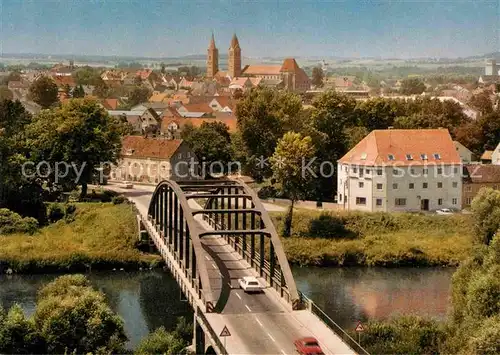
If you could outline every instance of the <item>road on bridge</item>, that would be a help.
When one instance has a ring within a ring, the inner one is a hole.
[[[290,307],[283,301],[273,289],[265,289],[263,294],[247,294],[239,287],[238,278],[245,276],[258,276],[256,272],[222,237],[216,236],[202,238],[205,257],[212,289],[218,299],[215,309],[219,313],[206,313],[206,317],[215,331],[219,334],[226,325],[232,335],[226,339],[226,347],[229,354],[296,354],[294,342],[298,338],[310,336],[317,338],[325,354],[356,354],[348,346],[314,315],[308,311],[291,311]],[[124,189],[117,185],[106,185],[107,189],[118,191],[133,201],[138,209],[143,215],[147,216],[150,199],[154,188],[150,186],[137,186],[132,189]],[[204,229],[213,229],[203,220],[200,214],[196,218]],[[190,198],[189,203],[193,209],[202,209],[194,200]]]

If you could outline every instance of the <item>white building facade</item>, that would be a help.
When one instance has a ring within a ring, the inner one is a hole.
[[[432,211],[444,208],[460,209],[462,193],[462,163],[447,130],[377,130],[372,132],[342,158],[338,161],[337,188],[337,202],[346,210],[356,210],[372,212],[381,211],[387,212],[396,211]]]

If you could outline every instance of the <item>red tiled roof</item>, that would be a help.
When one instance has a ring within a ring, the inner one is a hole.
[[[209,113],[213,112],[213,110],[208,104],[208,103],[203,102],[201,103],[194,103],[184,104],[181,106],[185,108],[187,112],[202,112]]]
[[[172,140],[153,138],[147,138],[140,136],[127,136],[123,138],[122,145],[122,156],[138,158],[151,158],[170,159],[182,143],[182,140],[178,140],[176,139]]]
[[[469,165],[464,165],[464,169],[465,177],[466,181],[473,183],[500,183],[500,165],[484,164],[471,164]]]
[[[59,86],[63,86],[68,85],[71,87],[75,87],[76,85],[76,84],[72,76],[53,76],[52,78],[58,87]]]
[[[281,65],[247,65],[243,70],[243,74],[246,75],[279,75],[281,71]]]
[[[104,99],[102,103],[105,109],[112,110],[116,110],[118,106],[119,102],[119,100],[118,99],[108,98],[109,99]]]
[[[232,114],[224,113],[217,113],[215,118],[198,118],[176,117],[163,117],[162,124],[162,131],[166,131],[169,124],[175,122],[181,130],[185,125],[190,124],[195,127],[199,127],[205,122],[220,122],[225,124],[229,127],[229,132],[233,132],[237,131],[237,121],[236,117]]]
[[[371,166],[384,164],[403,165],[424,165],[429,163],[452,164],[460,164],[461,160],[449,133],[447,129],[413,129],[407,130],[390,129],[386,130],[375,130],[370,133],[345,155],[338,162]],[[407,154],[411,155],[411,160],[407,160]],[[439,154],[439,160],[433,154]],[[423,153],[427,159],[422,158]],[[390,155],[394,159],[389,159]]]
[[[492,156],[493,152],[492,150],[485,150],[480,159],[483,160],[492,160]]]
[[[146,80],[152,72],[152,70],[150,69],[146,69],[144,70],[138,70],[135,74],[135,76],[139,76],[141,79],[142,80]]]
[[[297,63],[294,58],[286,58],[283,63],[280,71],[283,72],[296,72],[300,69]]]

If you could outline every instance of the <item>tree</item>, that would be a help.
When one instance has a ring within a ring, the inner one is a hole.
[[[93,91],[92,94],[98,97],[103,99],[108,97],[109,93],[110,93],[110,89],[103,80],[99,77],[99,79],[96,83]]]
[[[128,104],[132,107],[139,104],[147,101],[151,95],[151,92],[147,87],[143,86],[135,86],[129,93],[128,100]]]
[[[377,129],[386,129],[394,124],[395,117],[404,116],[406,113],[404,101],[381,98],[375,98],[368,100],[358,102],[355,109],[355,113],[359,118],[360,124],[368,129],[369,131]]]
[[[108,115],[106,111],[100,107],[96,101],[88,98],[82,99],[72,99],[65,103],[58,109],[51,111],[42,111],[27,129],[29,146],[32,152],[32,158],[37,161],[46,160],[54,169],[56,162],[65,162],[69,164],[74,164],[74,168],[69,170],[67,177],[61,178],[57,185],[54,171],[47,177],[47,183],[71,188],[77,185],[82,185],[81,197],[85,198],[87,191],[87,186],[91,181],[97,170],[103,163],[115,163],[120,155],[122,124],[119,119]],[[78,173],[74,169],[78,167]]]
[[[314,67],[312,70],[312,85],[318,88],[322,87],[323,85],[324,74],[322,68],[320,67]]]
[[[220,122],[203,122],[201,126],[186,132],[182,135],[183,139],[187,142],[195,154],[199,161],[204,161],[213,173],[222,173],[226,172],[227,163],[231,160],[231,140],[228,126]],[[222,170],[220,170],[221,166],[222,163]],[[217,165],[213,163],[218,162]]]
[[[85,92],[81,84],[80,85],[75,87],[73,90],[72,97],[75,98],[83,98],[85,96]]]
[[[32,100],[39,104],[43,108],[48,108],[55,104],[58,100],[58,88],[54,81],[50,77],[43,76],[38,79],[31,85],[29,90]]]
[[[21,79],[21,73],[18,71],[11,71],[7,77],[6,80],[6,84],[7,84],[12,81],[20,81]]]
[[[422,94],[425,90],[425,85],[422,80],[421,80],[417,78],[407,78],[402,81],[401,88],[400,90],[402,94],[407,95],[418,95]]]
[[[0,352],[7,354],[24,354],[45,353],[46,346],[43,338],[36,330],[32,321],[26,318],[20,306],[16,304],[6,314],[0,306]]]
[[[481,115],[489,114],[493,112],[493,103],[491,99],[490,100],[491,92],[489,91],[484,91],[480,93],[472,96],[469,101],[468,104],[473,108],[480,112]]]
[[[83,67],[78,69],[73,73],[73,77],[77,85],[96,85],[101,81],[98,79],[101,79],[100,75],[100,71],[98,69],[90,67],[91,66],[85,66]]]
[[[270,159],[273,173],[273,177],[280,185],[281,191],[292,200],[285,221],[283,236],[288,238],[291,234],[291,230],[293,215],[293,209],[295,201],[305,197],[307,193],[311,188],[311,182],[315,176],[303,168],[314,156],[315,152],[311,137],[302,137],[300,133],[288,132],[278,142],[275,152]]]
[[[472,151],[479,156],[486,150],[494,150],[500,140],[500,110],[497,110],[483,116],[474,121],[467,122],[459,126],[455,131],[456,140],[458,140]]]
[[[92,289],[89,281],[82,275],[66,275],[58,278],[40,290],[37,301],[37,307],[33,318],[35,326],[40,332],[47,344],[47,353],[63,353],[67,352],[86,353],[94,352],[105,353],[124,353],[124,344],[127,338],[124,331],[123,322],[118,316],[114,314],[106,303],[104,295]]]
[[[495,190],[488,188],[482,188],[478,193],[472,202],[471,206],[474,216],[476,232],[484,244],[489,244],[493,237],[500,229],[500,191]]]
[[[278,139],[280,139],[286,131],[291,129],[296,123],[302,108],[302,104],[299,96],[292,93],[277,91],[265,88],[258,88],[245,93],[243,98],[239,102],[236,109],[236,113],[238,126],[245,149],[249,155],[247,160],[249,165],[247,168],[255,179],[260,180],[271,175],[271,170],[266,161],[274,152]]]
[[[366,128],[362,126],[357,126],[355,127],[350,127],[344,128],[344,134],[347,138],[347,150],[349,150],[353,148],[365,137],[371,132]]]
[[[0,88],[0,101],[3,100],[12,100],[13,98],[13,93],[9,90],[7,86],[3,85],[1,85]]]
[[[142,85],[142,80],[141,76],[137,75],[138,76],[135,76],[134,80],[134,84],[138,86]]]
[[[166,72],[166,65],[163,63],[161,63],[161,68],[160,72],[163,74],[167,73]]]
[[[182,349],[186,347],[187,345],[182,339],[177,336],[175,332],[168,333],[163,326],[151,333],[146,337],[142,339],[135,352],[135,353],[140,355],[153,354],[159,354],[176,355],[181,353]]]
[[[64,92],[68,98],[71,97],[71,87],[67,84],[65,84],[62,89],[63,89]]]

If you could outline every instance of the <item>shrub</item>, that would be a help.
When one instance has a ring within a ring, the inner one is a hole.
[[[26,318],[20,306],[16,304],[11,308],[7,314],[0,308],[0,353],[11,354],[26,354],[45,353],[45,343],[43,339],[35,329],[33,322],[29,319]]]
[[[165,354],[172,355],[179,354],[186,344],[181,338],[177,337],[175,333],[170,333],[166,331],[164,327],[160,327],[143,339],[138,346],[136,350],[136,354]]]
[[[475,227],[479,237],[484,244],[489,244],[494,235],[500,228],[500,191],[494,190],[490,188],[482,188],[478,193],[472,202],[472,209],[475,222]]]
[[[480,327],[475,330],[474,335],[470,337],[468,344],[466,353],[472,355],[495,355],[500,354],[500,315],[496,315],[496,316],[485,319],[482,323]]]
[[[47,213],[49,222],[52,223],[56,222],[64,218],[65,214],[65,207],[60,203],[55,203],[49,203]]]
[[[6,234],[17,233],[24,233],[31,234],[35,233],[38,228],[38,222],[35,218],[29,217],[22,218],[19,214],[4,208],[5,209],[0,209],[0,235]]]
[[[335,238],[354,237],[356,234],[346,229],[341,218],[340,218],[331,214],[323,213],[317,218],[311,220],[308,232],[308,237],[319,238]]]
[[[126,200],[126,198],[125,197],[120,195],[121,196],[116,196],[112,198],[112,203],[115,204],[115,205],[124,203]]]
[[[263,186],[258,192],[258,197],[262,199],[275,198],[278,196],[278,192],[276,188],[270,185],[265,185],[267,186]]]

